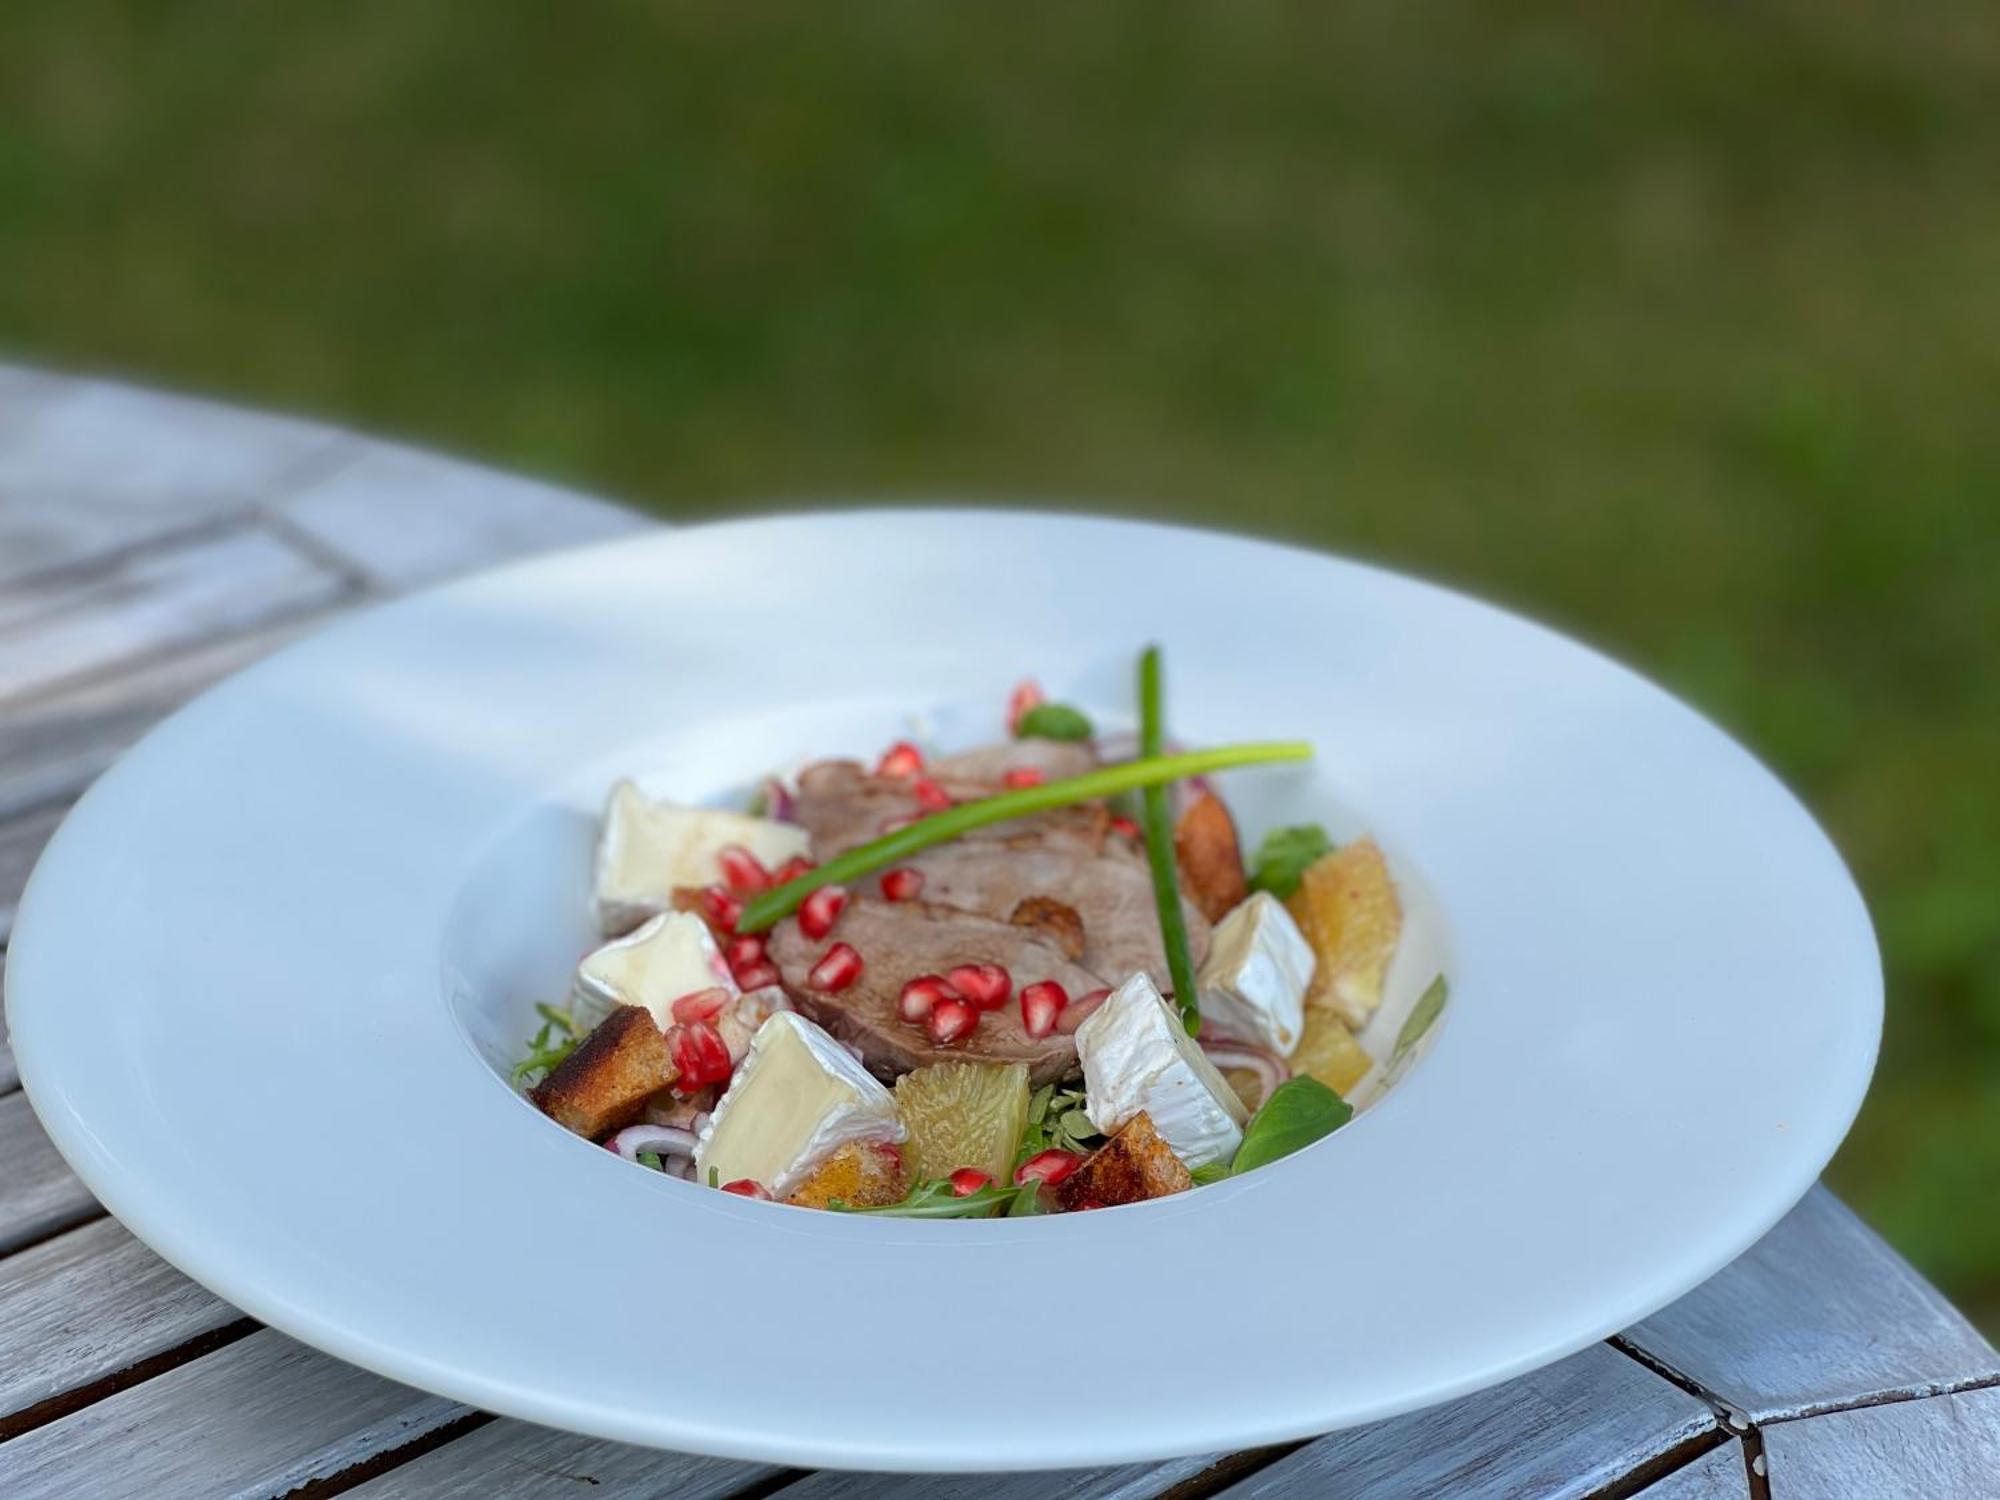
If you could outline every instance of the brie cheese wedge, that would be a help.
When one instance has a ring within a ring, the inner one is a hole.
[[[703,989],[722,988],[734,999],[740,992],[704,921],[692,914],[673,911],[652,918],[630,934],[594,950],[581,961],[573,983],[572,1012],[580,1032],[589,1030],[620,1005],[644,1006],[663,1030],[673,1023],[672,1002]]]
[[[1222,1034],[1265,1047],[1285,1057],[1298,1046],[1303,1030],[1303,998],[1314,974],[1315,953],[1284,905],[1268,892],[1258,891],[1227,913],[1213,931],[1209,952],[1198,977],[1202,1014]]]
[[[669,908],[676,887],[704,887],[722,879],[718,856],[725,847],[740,844],[771,870],[811,848],[807,831],[792,824],[721,810],[689,807],[649,798],[627,779],[614,785],[607,804],[596,854],[594,884],[596,916],[603,933],[619,933]]]
[[[827,1157],[849,1142],[896,1143],[906,1138],[893,1095],[826,1031],[794,1011],[772,1014],[755,1033],[746,1057],[700,1133],[694,1157],[697,1182],[720,1186],[744,1179],[756,1181],[778,1199],[786,1198]]]
[[[1249,1116],[1239,1098],[1191,1037],[1147,974],[1134,973],[1077,1029],[1076,1040],[1085,1080],[1086,1114],[1096,1128],[1109,1136],[1142,1110],[1183,1163],[1191,1169],[1233,1158]]]

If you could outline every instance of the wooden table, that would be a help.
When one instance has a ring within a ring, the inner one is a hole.
[[[165,1265],[97,1206],[43,1137],[0,1033],[0,1496],[430,1495],[783,1496],[1644,1496],[1647,1500],[2000,1495],[2000,1356],[1947,1302],[1824,1189],[1815,1190],[1761,1245],[1667,1311],[1553,1366],[1453,1404],[1298,1445],[1087,1472],[955,1478],[807,1473],[627,1447],[493,1417],[352,1368],[257,1325]],[[209,683],[354,605],[542,548],[646,527],[633,512],[544,485],[332,429],[130,388],[0,366],[0,943],[29,865],[73,798],[153,721]]]

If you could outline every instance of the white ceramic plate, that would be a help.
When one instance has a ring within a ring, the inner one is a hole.
[[[24,1081],[56,1144],[105,1204],[166,1258],[251,1314],[350,1361],[492,1410],[616,1439],[804,1465],[945,1469],[1087,1465],[1269,1442],[1378,1418],[1457,1395],[1552,1360],[1662,1307],[1754,1242],[1811,1185],[1859,1106],[1879,1038],[1880,968],[1862,903],[1829,843],[1779,783],[1709,723],[1641,679],[1570,641],[1455,593],[1321,555],[1182,529],[1006,513],[892,511],[720,524],[558,555],[363,615],[243,674],[167,722],[98,783],[58,832],[22,900],[7,976],[10,1023]],[[1311,769],[1240,774],[1229,788],[1253,828],[1301,815],[1374,831],[1447,914],[1454,999],[1429,1057],[1347,1130],[1268,1170],[1166,1201],[1073,1217],[977,1223],[864,1220],[746,1201],[651,1175],[556,1129],[496,1076],[588,937],[583,876],[596,802],[615,773],[665,767],[684,795],[715,795],[807,753],[878,747],[920,712],[963,743],[989,734],[1018,675],[1111,715],[1128,710],[1135,649],[1164,643],[1172,730],[1190,742],[1306,735],[1320,752]]]

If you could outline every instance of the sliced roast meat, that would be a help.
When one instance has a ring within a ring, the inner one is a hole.
[[[838,760],[813,763],[800,772],[791,819],[809,831],[816,859],[824,860],[881,836],[898,823],[922,816],[927,810],[917,798],[918,778],[875,776],[857,762]],[[1088,804],[995,824],[967,835],[968,840],[1013,842],[1028,841],[1060,843],[1094,851],[1104,845],[1110,816],[1100,804]],[[933,776],[928,778],[955,801],[975,800],[1001,789],[997,781]]]
[[[1165,993],[1171,988],[1148,869],[1135,859],[1055,845],[998,849],[971,840],[937,846],[908,861],[924,874],[923,895],[931,902],[1011,922],[1026,904],[1043,898],[1074,910],[1082,928],[1081,966],[1098,976],[1100,984],[1116,987],[1137,970],[1144,969]],[[1209,946],[1210,926],[1199,909],[1182,899],[1194,963],[1199,966]]]
[[[1078,1066],[1074,1038],[1060,1033],[1039,1039],[1028,1036],[1022,1025],[1017,992],[1027,984],[1053,979],[1075,998],[1100,987],[1096,975],[1071,963],[1029,929],[924,902],[892,903],[861,895],[847,905],[829,938],[815,942],[804,937],[795,919],[786,919],[772,930],[768,950],[799,1010],[840,1039],[859,1047],[866,1067],[887,1081],[919,1066],[955,1060],[1022,1061],[1036,1086],[1072,1075]],[[921,1024],[904,1021],[899,1010],[900,991],[909,980],[972,963],[994,963],[1008,969],[1016,994],[1001,1008],[981,1012],[977,1028],[961,1042],[945,1047],[933,1042]],[[832,942],[851,944],[863,961],[862,973],[846,988],[832,995],[814,990],[807,981],[809,971]]]
[[[1003,742],[939,757],[929,763],[929,774],[941,783],[968,782],[1000,786],[1008,770],[1034,770],[1051,780],[1077,776],[1096,768],[1100,761],[1089,744],[1032,738]]]

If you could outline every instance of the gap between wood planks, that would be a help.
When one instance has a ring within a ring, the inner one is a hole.
[[[246,1316],[88,1383],[60,1393],[0,1419],[0,1444],[93,1404],[112,1395],[206,1355],[259,1330],[263,1325]]]

